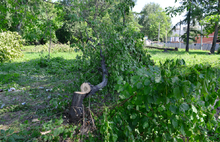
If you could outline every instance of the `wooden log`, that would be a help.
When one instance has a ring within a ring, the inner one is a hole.
[[[178,51],[178,48],[176,46],[175,49],[171,48],[163,48],[150,46],[145,46],[148,48],[156,49],[160,50],[164,50],[164,52],[167,52],[168,50],[171,51]]]

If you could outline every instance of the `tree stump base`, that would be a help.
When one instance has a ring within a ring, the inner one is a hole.
[[[108,74],[107,69],[105,65],[104,56],[102,55],[102,51],[100,48],[100,55],[102,58],[101,64],[102,72],[102,82],[94,86],[89,83],[83,83],[80,88],[81,90],[81,92],[74,92],[72,99],[72,103],[69,112],[69,121],[72,122],[78,122],[82,117],[84,112],[83,111],[83,102],[84,98],[94,94],[101,89],[107,85],[108,78],[107,80],[107,78]]]
[[[70,122],[78,122],[81,118],[83,114],[83,108],[82,106],[83,100],[86,96],[91,90],[91,87],[89,83],[83,83],[80,88],[81,88],[81,92],[74,92],[72,99],[72,102],[69,113],[70,117]]]

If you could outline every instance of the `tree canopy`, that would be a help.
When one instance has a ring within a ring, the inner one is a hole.
[[[141,31],[144,35],[148,36],[149,39],[153,40],[157,40],[158,36],[158,31],[160,26],[160,39],[162,39],[163,40],[166,35],[166,31],[171,29],[171,18],[168,16],[166,14],[162,8],[161,8],[159,4],[154,3],[150,3],[146,5],[145,5],[141,12],[140,13],[139,24],[142,26]]]

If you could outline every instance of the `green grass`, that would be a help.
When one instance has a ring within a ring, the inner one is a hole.
[[[24,56],[21,58],[13,60],[12,61],[0,64],[0,89],[3,89],[4,91],[0,93],[0,107],[4,105],[4,106],[0,111],[0,129],[5,129],[5,130],[10,128],[16,131],[20,131],[22,129],[19,125],[25,122],[29,124],[28,128],[29,127],[35,129],[36,125],[35,123],[33,127],[31,121],[34,119],[39,119],[42,121],[46,121],[52,119],[57,118],[56,114],[60,112],[65,112],[66,107],[61,110],[55,109],[56,106],[52,106],[58,102],[66,103],[64,104],[68,106],[68,102],[65,100],[71,100],[72,92],[76,91],[79,87],[77,82],[77,78],[78,74],[75,71],[75,57],[81,53],[69,52],[59,52],[51,53],[51,61],[44,57],[49,54],[46,52],[36,52],[30,51],[35,47],[33,46],[23,47],[23,51]],[[8,92],[8,89],[12,88],[12,87],[17,90],[13,92]],[[46,89],[51,89],[53,90],[47,93]],[[44,87],[44,89],[39,89],[39,87]],[[60,98],[60,96],[65,96],[64,98]],[[36,131],[42,131],[40,128]],[[45,64],[45,66],[41,67],[42,64]],[[21,104],[25,102],[25,106]]]
[[[155,61],[158,66],[159,64],[159,62],[163,62],[167,59],[184,59],[186,63],[186,65],[190,65],[202,63],[207,64],[205,63],[210,64],[214,66],[219,64],[220,60],[220,55],[218,54],[216,54],[208,55],[208,51],[194,50],[190,50],[189,52],[185,52],[185,50],[183,49],[178,50],[180,51],[173,51],[163,52],[162,50],[152,49],[147,49],[147,50],[150,54],[151,55],[153,60]]]
[[[69,108],[73,92],[78,90],[85,79],[80,79],[79,76],[86,71],[83,70],[83,65],[76,61],[76,56],[82,54],[64,46],[65,52],[56,51],[62,49],[57,46],[50,55],[50,60],[47,59],[48,52],[42,52],[40,51],[46,47],[40,46],[25,46],[22,50],[24,56],[21,58],[15,59],[11,61],[0,64],[0,89],[3,89],[3,92],[0,92],[0,107],[5,106],[0,111],[0,129],[6,130],[10,128],[17,132],[21,132],[24,130],[30,130],[28,135],[28,140],[38,138],[35,134],[44,131],[42,125],[49,122],[49,120],[64,120],[64,123],[60,125],[53,125],[51,129],[61,127],[68,127],[69,130],[68,134],[73,134],[73,129],[74,125],[69,125],[68,120],[66,116]],[[101,95],[91,96],[90,100],[94,103],[91,104],[91,109],[93,112],[98,111],[100,106],[98,103],[102,101]],[[13,88],[17,90],[13,92],[8,92],[8,89]],[[41,122],[31,123],[35,119],[39,119]],[[51,89],[51,91],[46,91],[46,89]],[[25,106],[21,104],[25,102]],[[87,99],[83,102],[86,103]],[[38,87],[44,87],[42,89]]]

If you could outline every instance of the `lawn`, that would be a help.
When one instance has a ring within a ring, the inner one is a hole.
[[[183,49],[179,49],[179,51],[169,51],[164,53],[162,50],[152,49],[147,49],[147,50],[150,54],[151,55],[153,60],[155,61],[158,66],[159,64],[159,62],[163,62],[167,59],[175,59],[179,58],[180,59],[184,59],[186,63],[186,65],[192,65],[200,63],[207,63],[212,65],[213,66],[219,65],[220,59],[220,54],[209,55],[208,53],[209,51],[194,50],[190,50],[189,53],[185,52],[185,50]]]
[[[4,132],[6,137],[13,135],[13,131],[21,133],[25,133],[26,137],[22,139],[16,139],[16,141],[25,141],[30,140],[34,141],[36,137],[40,136],[40,132],[46,131],[57,128],[59,126],[68,131],[66,132],[67,136],[65,137],[71,137],[70,134],[74,133],[74,127],[67,124],[66,119],[66,114],[69,103],[70,102],[72,93],[78,89],[80,84],[79,84],[77,79],[78,73],[74,71],[76,66],[75,59],[78,53],[71,52],[51,53],[51,58],[50,62],[46,57],[47,53],[37,52],[33,52],[29,50],[35,47],[28,47],[25,49],[23,49],[24,57],[6,63],[0,64],[0,89],[3,89],[3,92],[0,92],[0,130],[12,130]],[[60,123],[55,124],[48,121],[53,119]],[[57,107],[59,102],[64,108]],[[9,91],[10,88],[14,88],[16,91]],[[50,140],[51,138],[47,137],[46,139]],[[61,121],[64,123],[60,126]],[[46,126],[42,126],[43,123]],[[44,136],[41,138],[44,139]]]
[[[61,137],[52,137],[44,135],[39,135],[52,130],[61,129],[66,130],[62,138],[71,138],[75,136],[75,139],[79,139],[77,135],[72,135],[77,130],[76,126],[70,125],[68,124],[67,113],[72,94],[80,88],[80,84],[86,80],[78,80],[77,77],[82,73],[84,73],[83,69],[80,70],[75,67],[81,66],[74,60],[80,53],[76,53],[72,51],[58,52],[52,52],[50,61],[46,58],[47,52],[40,52],[41,48],[47,50],[45,47],[38,48],[33,46],[27,46],[22,49],[24,54],[23,58],[17,59],[6,63],[0,64],[0,89],[3,89],[3,92],[0,92],[0,129],[5,130],[13,130],[18,133],[26,133],[26,138],[17,139],[17,141],[24,141],[28,140],[37,141],[39,136],[44,140],[59,139]],[[199,63],[206,63],[215,66],[219,65],[220,55],[208,55],[206,51],[197,51],[193,50],[188,53],[182,50],[175,52],[164,53],[158,50],[147,49],[155,62],[159,66],[159,61],[163,62],[167,59],[175,59],[180,58],[184,59],[187,65],[191,65]],[[92,103],[90,108],[96,108],[92,110],[94,115],[100,106],[98,103],[108,99],[108,95],[106,98],[96,95],[91,98]],[[14,131],[5,131],[6,136],[11,136]],[[7,89],[13,88],[16,90],[9,92]],[[49,121],[54,119],[56,123]]]

